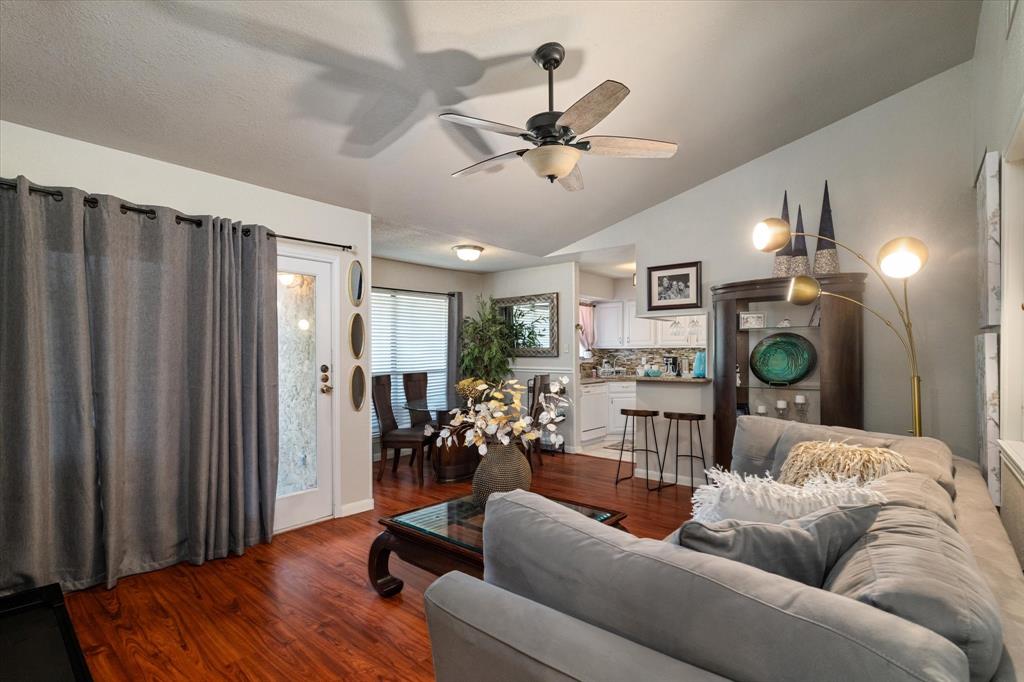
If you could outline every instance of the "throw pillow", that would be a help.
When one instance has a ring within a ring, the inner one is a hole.
[[[797,518],[831,505],[855,505],[878,504],[886,502],[885,496],[879,491],[859,486],[856,479],[837,480],[823,475],[810,479],[802,486],[783,484],[772,479],[770,475],[766,477],[736,474],[716,468],[708,471],[710,484],[700,486],[693,494],[693,519],[702,522],[712,522],[729,519],[775,523]]]
[[[779,482],[800,485],[815,475],[820,474],[846,478],[855,477],[862,483],[874,480],[893,472],[907,472],[911,470],[905,458],[895,451],[882,447],[870,447],[832,441],[810,441],[798,443],[792,448],[781,469]]]
[[[896,436],[886,437],[882,434],[878,434],[839,427],[826,426],[796,422],[789,422],[777,442],[773,451],[771,472],[777,479],[790,452],[795,445],[801,442],[831,440],[869,447],[891,447],[897,438]]]
[[[828,573],[839,559],[870,527],[878,513],[880,505],[852,506],[837,506],[833,505],[796,519],[784,521],[780,524],[741,521],[732,519],[706,524],[699,521],[689,521],[680,528],[676,542],[686,548],[740,562],[815,587],[821,587]]]

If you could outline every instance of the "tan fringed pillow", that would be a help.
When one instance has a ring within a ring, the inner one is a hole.
[[[857,477],[862,484],[896,471],[911,471],[910,466],[902,455],[890,449],[879,447],[867,447],[832,441],[805,441],[793,446],[780,472],[779,482],[794,485],[801,485],[816,474],[825,474],[834,478]]]

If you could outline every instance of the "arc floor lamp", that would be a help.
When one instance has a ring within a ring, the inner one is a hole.
[[[854,249],[833,239],[817,235],[807,234],[803,236],[825,240],[849,252],[867,266],[879,279],[892,300],[898,314],[903,333],[888,319],[874,309],[854,299],[838,294],[822,291],[820,283],[813,277],[802,275],[791,278],[786,300],[797,305],[808,305],[823,295],[844,300],[859,306],[876,316],[897,336],[906,352],[911,376],[911,387],[913,435],[922,437],[921,378],[919,374],[917,355],[909,307],[907,280],[922,269],[928,259],[928,249],[922,241],[913,237],[899,237],[891,240],[882,246],[877,255],[877,267]],[[754,247],[765,253],[775,252],[786,246],[794,235],[788,222],[779,218],[767,218],[756,225],[753,232]],[[903,300],[901,304],[885,276],[902,280]]]

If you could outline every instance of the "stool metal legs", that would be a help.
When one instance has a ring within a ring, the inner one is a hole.
[[[694,420],[688,420],[689,434],[689,454],[680,454],[679,441],[679,419],[670,419],[665,441],[665,465],[667,469],[668,452],[673,422],[676,426],[675,443],[675,483],[663,486],[678,485],[678,460],[685,457],[689,459],[691,487],[695,487],[694,460],[699,457],[694,454],[693,442]],[[702,464],[702,472],[704,472],[705,481],[707,484],[706,463],[700,426],[700,422],[696,421],[696,428],[700,450],[700,457]]]
[[[648,491],[656,491],[665,486],[663,482],[664,468],[662,458],[658,448],[656,429],[653,418],[648,416],[641,417],[644,421],[644,428],[645,446],[649,446],[652,441],[648,439],[648,426],[653,440],[654,448],[646,447],[637,449],[635,445],[635,429],[636,415],[626,415],[620,452],[616,472],[616,485],[620,482],[633,478],[636,462],[636,452],[643,452],[645,457],[645,471],[650,474],[649,455],[654,454],[659,466],[659,477],[657,485],[652,488],[649,477],[644,479]],[[628,476],[620,477],[620,471],[624,450],[626,431],[630,424],[631,416],[633,421],[630,438],[631,442],[631,452],[633,456],[633,466]]]

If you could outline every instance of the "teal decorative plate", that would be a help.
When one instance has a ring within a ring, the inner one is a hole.
[[[789,385],[804,379],[816,366],[816,352],[814,346],[804,337],[791,333],[779,333],[768,336],[755,345],[750,357],[750,369],[759,380],[770,385]]]

